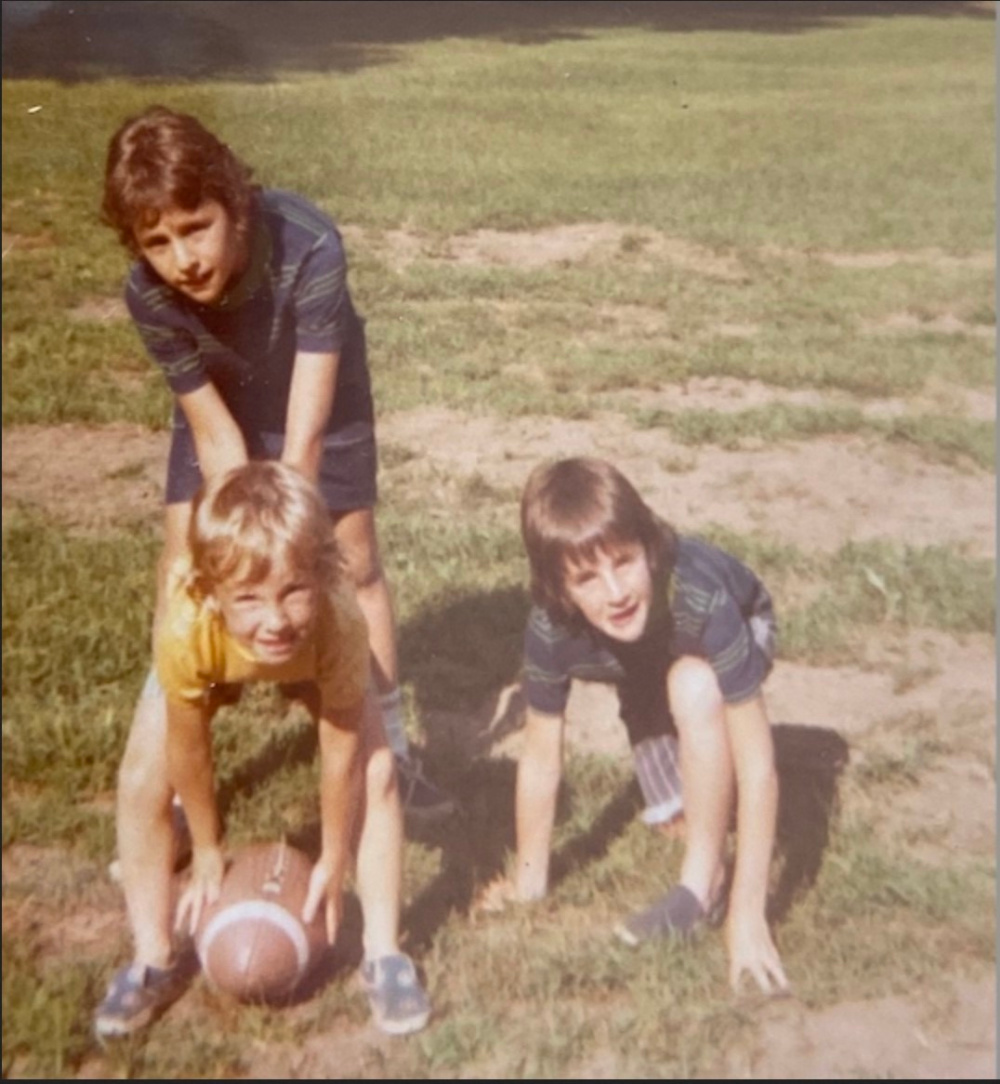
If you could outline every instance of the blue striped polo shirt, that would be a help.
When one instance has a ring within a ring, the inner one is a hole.
[[[332,220],[303,198],[289,192],[265,189],[257,192],[249,266],[240,280],[218,304],[201,305],[167,286],[144,259],[131,268],[125,294],[127,306],[148,353],[161,368],[174,395],[193,391],[209,382],[214,384],[243,431],[284,433],[295,352],[339,352],[337,387],[327,432],[347,435],[372,429],[372,406],[363,323],[354,308],[347,284],[347,263],[341,236]],[[186,424],[179,408],[175,410],[175,424]]]
[[[537,605],[530,612],[524,638],[523,688],[528,705],[541,713],[559,715],[565,711],[572,679],[612,683],[619,687],[622,717],[633,743],[672,726],[666,695],[666,674],[672,661],[685,654],[704,658],[714,667],[725,702],[738,703],[757,694],[772,665],[774,618],[771,596],[755,573],[735,557],[699,538],[679,537],[676,563],[667,582],[667,606],[654,608],[649,627],[636,644],[620,643],[589,626],[576,630],[554,620]]]

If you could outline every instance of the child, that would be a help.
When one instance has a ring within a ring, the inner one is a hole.
[[[194,117],[155,106],[120,126],[109,143],[102,214],[135,258],[125,293],[129,311],[150,355],[160,366],[175,398],[166,490],[165,542],[160,577],[183,549],[193,497],[201,481],[254,458],[280,458],[319,485],[370,630],[376,686],[409,812],[434,816],[450,812],[453,802],[424,778],[408,747],[401,708],[392,602],[380,561],[373,510],[376,499],[376,447],[363,322],[355,311],[346,282],[346,263],[341,238],[334,224],[309,202],[288,192],[262,189],[251,183],[251,170]]]
[[[564,712],[571,676],[611,680],[619,685],[623,716],[631,731],[671,718],[678,731],[686,842],[679,883],[648,909],[628,918],[616,932],[631,945],[657,936],[690,934],[723,906],[724,849],[733,803],[736,807],[737,845],[726,929],[730,982],[735,989],[748,971],[765,992],[784,990],[788,984],[765,918],[769,866],[774,841],[778,792],[772,740],[761,689],[773,659],[774,619],[770,596],[755,575],[735,558],[702,541],[678,535],[649,509],[629,482],[612,465],[596,459],[568,459],[534,469],[522,497],[522,532],[530,566],[534,606],[526,630],[524,684],[528,707],[524,753],[519,763],[516,795],[517,863],[511,898],[530,901],[547,892],[550,843],[560,774]]]
[[[189,551],[168,572],[155,648],[157,672],[167,711],[139,713],[130,735],[119,781],[117,817],[121,873],[135,946],[135,960],[116,974],[95,1017],[99,1038],[127,1035],[151,1022],[181,991],[181,973],[171,954],[171,889],[175,841],[170,803],[176,791],[186,811],[193,847],[190,883],[177,905],[177,926],[195,930],[204,905],[218,897],[224,866],[214,791],[210,723],[232,687],[263,679],[297,687],[319,726],[321,854],[313,870],[302,917],[310,922],[324,902],[328,938],[335,939],[355,817],[366,795],[357,856],[357,884],[365,920],[363,977],[377,1025],[390,1034],[405,1034],[425,1026],[431,1008],[410,959],[399,951],[397,938],[401,887],[402,819],[391,757],[370,688],[368,634],[329,527],[327,509],[318,491],[292,468],[274,461],[258,461],[215,476],[195,501],[189,529]]]

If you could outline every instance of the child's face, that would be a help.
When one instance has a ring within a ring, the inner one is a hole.
[[[260,663],[278,665],[291,660],[311,634],[317,613],[318,590],[315,582],[284,561],[275,562],[265,579],[252,582],[236,577],[218,586],[213,592],[230,635]]]
[[[165,283],[196,302],[209,305],[220,300],[231,283],[244,269],[247,259],[247,247],[229,213],[218,201],[208,199],[193,210],[184,210],[176,207],[165,209],[153,223],[135,226],[134,235],[139,251]]]
[[[652,603],[652,578],[646,551],[640,543],[628,543],[599,550],[593,559],[565,565],[565,588],[570,600],[579,610],[588,623],[611,638],[624,642],[633,642],[639,639],[645,630]]]

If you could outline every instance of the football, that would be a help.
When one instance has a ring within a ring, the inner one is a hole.
[[[300,915],[308,890],[312,864],[303,853],[283,842],[248,845],[234,854],[224,876],[219,900],[205,909],[196,932],[196,949],[206,978],[213,987],[243,1001],[273,1003],[289,999],[323,953],[326,943],[322,905],[313,924],[304,924]]]

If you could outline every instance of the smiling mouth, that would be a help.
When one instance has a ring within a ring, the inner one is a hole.
[[[285,655],[293,652],[297,644],[297,640],[293,638],[283,638],[276,640],[258,640],[257,645],[260,651],[267,654],[273,654]]]
[[[187,291],[196,292],[204,289],[210,284],[214,274],[210,271],[196,277],[189,277],[181,281],[180,288]]]
[[[610,620],[613,624],[618,625],[627,624],[635,615],[638,611],[639,605],[636,601],[623,609],[614,612],[610,614]]]

